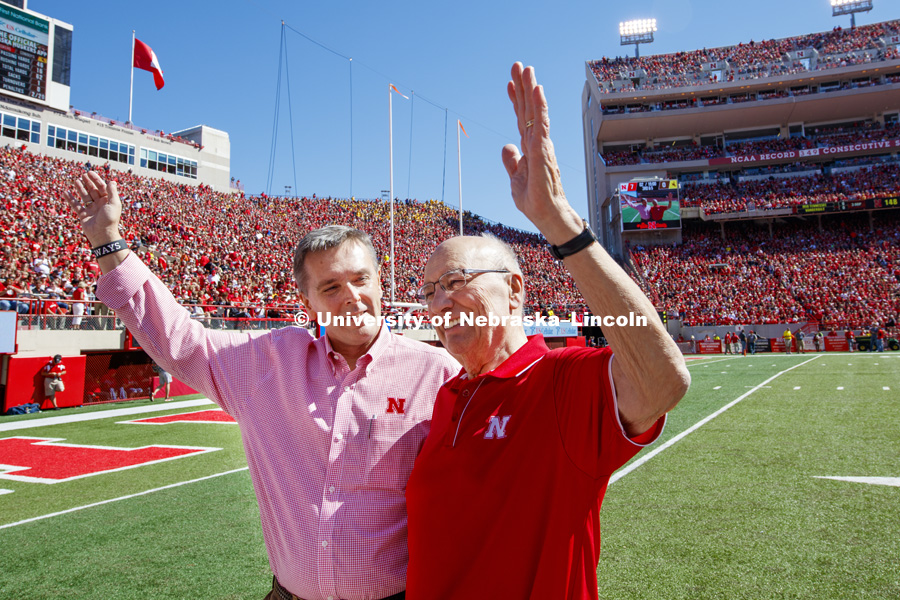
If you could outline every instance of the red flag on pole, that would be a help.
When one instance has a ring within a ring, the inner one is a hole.
[[[147,45],[139,40],[135,39],[134,46],[133,66],[140,69],[152,72],[157,90],[161,89],[164,85],[163,73],[160,67],[157,57],[151,48]]]
[[[458,120],[458,125],[462,132],[467,138],[469,137],[466,131],[462,125],[460,120]]]
[[[393,84],[389,84],[390,87],[394,92],[403,97],[406,99],[408,99],[410,98],[406,96],[400,92],[399,91]]]

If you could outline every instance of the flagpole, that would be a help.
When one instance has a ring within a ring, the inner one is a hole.
[[[390,250],[391,272],[391,287],[390,291],[391,307],[393,307],[395,300],[395,248],[394,225],[394,204],[393,181],[393,155],[392,132],[392,97],[391,88],[389,84],[389,150],[390,172],[390,184],[389,188],[390,198],[390,238],[391,246]]]
[[[129,101],[129,106],[128,121],[131,125],[132,117],[132,111],[133,89],[134,52],[135,46],[135,29],[132,32],[132,43],[131,66],[131,79]]]
[[[460,234],[462,237],[463,233],[463,214],[462,201],[461,178],[461,162],[460,139],[460,124],[458,119],[457,134],[458,160],[458,177],[459,199],[459,212]]]

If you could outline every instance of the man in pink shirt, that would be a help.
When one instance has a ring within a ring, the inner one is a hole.
[[[265,542],[275,579],[268,599],[297,598],[312,600],[404,598],[408,555],[405,486],[415,459],[428,432],[437,389],[460,368],[446,352],[390,333],[380,320],[381,289],[376,254],[367,234],[344,226],[328,226],[309,233],[295,250],[294,273],[306,311],[321,318],[348,317],[349,323],[327,327],[327,334],[315,340],[304,328],[293,327],[265,332],[242,332],[208,330],[177,303],[171,293],[127,247],[117,230],[122,208],[114,181],[107,183],[94,171],[77,180],[69,201],[95,251],[102,273],[96,295],[115,311],[151,357],[168,372],[209,396],[238,421],[258,502]]]

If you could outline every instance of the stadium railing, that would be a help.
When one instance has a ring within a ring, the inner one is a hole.
[[[18,330],[81,330],[88,331],[121,330],[125,327],[113,311],[98,301],[82,301],[85,307],[82,315],[73,314],[71,307],[76,303],[71,300],[52,299],[44,295],[43,297],[11,298],[4,300],[15,304],[18,313],[17,326]],[[262,317],[242,316],[229,311],[237,307],[225,306],[222,311],[195,313],[194,309],[210,305],[181,304],[191,314],[191,318],[203,324],[205,328],[225,330],[261,330],[278,329],[298,323],[295,316],[299,311],[294,307],[271,306],[284,316],[278,317]],[[59,304],[67,305],[64,312],[48,312],[48,305]]]

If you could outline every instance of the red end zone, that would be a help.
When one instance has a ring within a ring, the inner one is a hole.
[[[186,413],[118,422],[120,423],[162,425],[173,423],[226,423],[235,424],[236,422],[232,417],[220,409],[211,409]]]
[[[222,449],[216,448],[157,445],[140,448],[124,448],[62,444],[63,439],[23,437],[0,438],[0,479],[38,483],[52,484],[110,472],[133,468]]]

